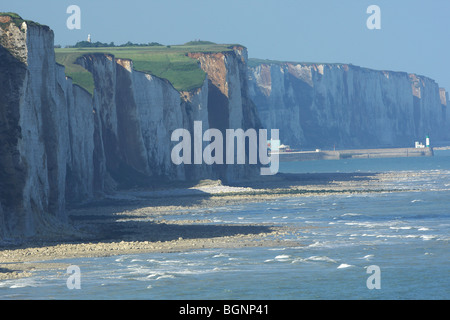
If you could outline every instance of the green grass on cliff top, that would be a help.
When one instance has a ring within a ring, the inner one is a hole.
[[[0,16],[10,16],[12,21],[19,29],[24,21],[25,22],[28,24],[33,25],[42,26],[44,26],[36,22],[30,20],[26,20],[16,13],[10,12],[0,12]]]
[[[91,73],[79,65],[74,62],[84,55],[95,53],[105,53],[114,55],[115,58],[128,59],[133,60],[133,69],[140,71],[166,79],[171,83],[176,90],[180,91],[190,91],[202,86],[205,78],[206,74],[199,66],[198,60],[188,57],[186,53],[193,52],[223,52],[230,51],[233,45],[224,45],[209,43],[190,43],[183,45],[161,46],[127,47],[70,48],[55,48],[56,62],[66,67],[65,72],[67,76],[71,77],[74,83],[79,85],[84,88],[92,94],[94,90],[94,81]]]

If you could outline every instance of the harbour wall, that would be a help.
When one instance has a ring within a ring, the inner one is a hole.
[[[278,153],[280,162],[300,161],[323,160],[355,159],[372,158],[386,158],[411,157],[434,156],[433,148],[428,147],[426,148],[395,148],[373,149],[362,149],[340,150],[333,150],[329,151],[325,150],[315,151],[304,151],[284,152]]]

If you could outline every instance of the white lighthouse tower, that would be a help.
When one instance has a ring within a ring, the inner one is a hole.
[[[87,40],[90,44],[91,42],[91,36],[89,33],[88,36]]]
[[[429,148],[430,146],[430,139],[428,135],[426,137],[426,147]]]

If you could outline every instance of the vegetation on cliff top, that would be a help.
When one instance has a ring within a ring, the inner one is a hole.
[[[194,40],[181,45],[164,46],[159,43],[153,42],[145,44],[137,44],[129,42],[122,45],[116,45],[113,43],[108,43],[81,41],[74,46],[63,48],[55,47],[55,54],[56,62],[64,66],[66,75],[72,79],[74,84],[78,85],[85,89],[92,94],[95,88],[94,80],[92,74],[81,66],[75,62],[84,55],[99,53],[111,54],[116,58],[133,60],[133,69],[143,72],[168,80],[177,91],[189,91],[202,87],[206,74],[199,66],[199,62],[195,59],[189,57],[187,53],[200,52],[209,52],[213,53],[231,51],[233,46],[241,46],[239,45],[223,45],[208,41]],[[10,12],[0,12],[0,17],[8,17],[11,19],[0,19],[0,27],[5,24],[14,23],[19,29],[24,21],[29,25],[47,27],[32,21],[23,19],[20,15]]]
[[[19,29],[24,21],[25,22],[29,25],[44,26],[36,22],[30,20],[26,20],[24,19],[19,15],[15,13],[11,12],[0,12],[0,16],[7,16],[11,18],[11,22],[13,22]],[[0,21],[0,25],[4,23]]]
[[[168,80],[177,91],[190,91],[202,86],[206,75],[206,73],[200,68],[197,60],[187,56],[188,53],[195,52],[224,52],[232,50],[233,45],[222,45],[204,41],[195,41],[182,45],[175,45],[169,46],[151,45],[93,47],[87,47],[55,48],[56,61],[66,67],[66,75],[72,78],[74,83],[79,85],[87,90],[92,94],[94,90],[94,82],[91,73],[86,70],[76,63],[76,60],[84,55],[98,53],[113,54],[115,58],[128,59],[133,61],[133,68],[138,71],[144,72]]]
[[[99,41],[95,42],[83,41],[79,41],[73,46],[67,46],[67,48],[72,48],[101,47],[136,47],[157,46],[165,46],[159,43],[155,42],[154,42],[143,44],[133,43],[129,41],[127,43],[119,45],[115,45],[114,42],[106,43],[99,42]]]

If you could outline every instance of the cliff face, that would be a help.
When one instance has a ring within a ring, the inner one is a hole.
[[[250,98],[248,91],[247,66],[248,57],[246,49],[241,47],[234,47],[233,51],[221,53],[196,53],[188,55],[199,60],[201,68],[207,73],[208,91],[208,123],[210,128],[215,128],[220,130],[224,139],[224,157],[226,157],[226,149],[225,145],[226,129],[237,129],[241,128],[245,131],[251,128],[258,130],[262,128],[255,106]],[[235,160],[233,165],[221,165],[212,167],[220,178],[229,181],[245,179],[257,174],[259,169],[258,166],[244,165],[239,165]],[[248,150],[246,150],[246,155],[248,156]],[[248,163],[248,157],[245,162]]]
[[[57,231],[56,225],[67,220],[65,208],[68,203],[88,200],[113,188],[155,185],[163,181],[215,178],[230,180],[242,179],[258,173],[259,166],[239,165],[226,167],[203,164],[176,165],[171,162],[171,150],[178,142],[171,142],[171,135],[174,129],[185,128],[193,135],[194,121],[202,121],[203,131],[209,128],[255,128],[259,126],[256,110],[248,96],[246,56],[246,49],[239,47],[223,53],[199,53],[194,56],[207,75],[202,87],[189,92],[179,92],[166,80],[134,70],[132,61],[119,59],[107,54],[92,54],[81,57],[77,62],[94,75],[95,89],[93,96],[65,76],[64,67],[56,64],[53,46],[53,33],[48,27],[25,23],[19,26],[2,18],[0,32],[0,239],[27,237]]]
[[[280,129],[281,142],[296,146],[356,146],[409,145],[429,134],[433,141],[448,139],[450,118],[448,94],[430,79],[404,73],[384,72],[343,65],[264,64],[248,69],[247,49],[237,46],[224,52],[208,53],[189,53],[207,75],[201,88],[187,92],[179,92],[166,80],[133,69],[133,62],[98,53],[83,56],[76,62],[92,73],[95,85],[94,95],[74,84],[65,75],[63,66],[56,64],[53,46],[53,32],[47,27],[25,22],[19,24],[1,15],[0,20],[0,239],[13,239],[57,233],[67,218],[65,207],[69,204],[91,199],[115,188],[156,185],[164,181],[183,181],[210,178],[232,181],[250,178],[261,173],[258,165],[238,164],[226,165],[188,164],[175,165],[171,159],[171,151],[178,142],[170,141],[174,129],[184,128],[194,135],[194,121],[201,121],[203,132],[210,128],[220,129],[224,138],[224,158],[226,158],[225,129]],[[210,142],[202,141],[202,149]]]
[[[94,102],[94,112],[97,120],[98,138],[95,146],[96,154],[95,162],[100,166],[96,176],[101,182],[108,174],[123,187],[131,187],[145,184],[149,177],[159,177],[164,176],[170,179],[181,180],[185,179],[183,167],[173,166],[170,157],[170,134],[172,130],[183,127],[183,120],[180,107],[180,94],[163,80],[133,70],[131,61],[127,60],[115,59],[112,55],[96,54],[85,56],[78,62],[93,74],[95,83]]]
[[[4,236],[26,236],[46,231],[57,222],[65,221],[66,184],[72,186],[79,196],[92,193],[90,171],[92,161],[89,149],[85,144],[93,138],[85,139],[92,127],[83,123],[81,131],[78,122],[82,110],[92,110],[90,95],[79,88],[73,88],[65,78],[63,69],[55,64],[53,44],[53,33],[49,28],[25,23],[18,27],[14,23],[4,24],[0,30],[1,45],[0,50],[0,120],[0,200],[3,214],[1,230]],[[70,141],[80,142],[77,146]],[[68,180],[68,170],[71,174]],[[87,122],[92,123],[91,118]]]
[[[244,128],[254,128],[259,123],[254,106],[248,96],[246,65],[246,49],[237,47],[232,51],[221,53],[191,53],[191,57],[199,60],[199,66],[208,74],[202,87],[190,92],[179,92],[166,80],[134,70],[132,60],[115,59],[112,55],[98,54],[84,56],[77,62],[93,74],[95,83],[94,102],[94,111],[98,116],[98,133],[101,144],[96,147],[99,158],[94,162],[104,164],[103,172],[110,175],[118,183],[125,187],[131,187],[157,181],[161,179],[176,180],[193,180],[207,178],[220,178],[228,181],[246,178],[256,173],[257,166],[211,166],[204,163],[192,165],[174,165],[171,160],[171,150],[178,142],[171,142],[171,133],[178,128],[186,128],[190,133],[194,141],[194,121],[201,121],[203,132],[212,127],[222,131],[225,138],[225,129]],[[203,142],[203,148],[209,143]]]
[[[444,101],[445,90],[439,88],[436,82],[428,78],[408,73],[371,70],[351,65],[327,64],[311,64],[276,63],[258,65],[249,69],[250,94],[257,107],[265,128],[280,128],[280,138],[284,144],[299,148],[341,147],[346,148],[358,147],[413,146],[415,141],[424,141],[426,134],[434,141],[445,141],[450,139],[450,114]]]

